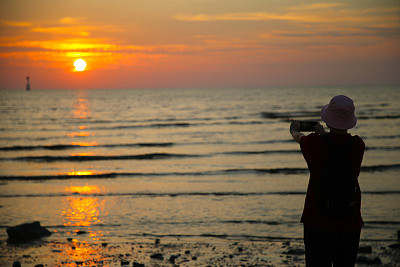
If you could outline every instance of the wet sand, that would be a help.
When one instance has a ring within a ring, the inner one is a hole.
[[[1,266],[12,266],[14,262],[19,261],[22,266],[142,266],[305,266],[304,246],[301,240],[275,240],[271,241],[259,240],[235,240],[223,238],[208,237],[198,240],[190,240],[186,239],[183,241],[178,238],[158,238],[154,237],[144,238],[136,242],[122,243],[92,243],[80,240],[78,236],[64,241],[56,241],[45,238],[25,244],[9,244],[3,240],[0,246],[0,258]],[[388,241],[372,241],[370,242],[361,242],[358,266],[400,266],[400,250],[398,242]]]

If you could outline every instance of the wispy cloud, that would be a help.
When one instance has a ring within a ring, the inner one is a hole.
[[[365,23],[377,22],[388,23],[394,23],[399,21],[398,15],[400,11],[400,7],[382,8],[364,8],[360,7],[356,8],[349,8],[345,3],[316,3],[312,4],[303,4],[279,9],[273,12],[246,12],[211,14],[197,14],[193,15],[187,14],[177,14],[173,16],[174,19],[182,21],[266,21],[274,20],[287,21],[293,21],[311,23],[335,23],[342,22]]]
[[[12,21],[5,20],[1,21],[1,25],[2,24],[6,26],[13,27],[31,27],[32,25],[32,23],[31,22],[19,21]]]

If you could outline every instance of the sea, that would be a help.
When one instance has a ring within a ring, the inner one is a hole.
[[[362,215],[365,222],[360,240],[397,240],[397,232],[400,228],[400,86],[340,86],[334,87],[278,87],[274,88],[184,89],[32,90],[0,90],[0,240],[7,240],[7,227],[37,220],[52,232],[51,240],[64,240],[81,234],[89,242],[129,242],[146,238],[176,238],[182,240],[212,238],[239,240],[302,240],[304,228],[300,222],[309,176],[309,171],[298,146],[289,133],[290,119],[320,121],[320,110],[335,95],[344,94],[354,100],[358,125],[349,132],[361,137],[367,145],[359,179],[362,192]]]

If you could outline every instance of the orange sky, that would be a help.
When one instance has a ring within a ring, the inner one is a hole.
[[[323,85],[366,84],[387,84],[400,83],[400,0],[311,1],[251,0],[152,0],[148,1],[122,0],[117,1],[95,0],[46,1],[0,0],[0,89],[25,89],[25,77],[29,74],[32,88],[110,88],[249,87]],[[73,62],[80,57],[88,63],[84,72],[75,72]]]

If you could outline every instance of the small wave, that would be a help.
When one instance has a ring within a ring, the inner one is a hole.
[[[158,128],[177,127],[188,127],[193,125],[195,124],[185,123],[155,123],[153,124],[149,124],[129,125],[122,125],[110,127],[92,128],[93,129],[101,129],[114,130],[127,129],[146,128]]]
[[[144,173],[138,172],[114,172],[98,174],[76,175],[65,174],[55,175],[22,176],[0,176],[0,180],[42,180],[65,179],[78,179],[82,178],[87,179],[106,178],[129,177],[151,177],[174,176],[210,176],[221,175],[244,174],[284,174],[289,175],[304,174],[308,174],[309,170],[306,168],[251,168],[249,169],[229,169],[208,171],[192,172],[163,172],[159,173],[155,172]],[[361,172],[379,172],[399,169],[400,165],[395,164],[392,165],[365,166],[361,168]],[[380,192],[365,192],[372,194],[383,194],[396,192],[398,191],[389,191],[387,192],[384,191]]]
[[[124,144],[108,144],[100,145],[96,143],[93,144],[89,143],[83,145],[75,144],[61,144],[49,145],[27,146],[12,146],[0,147],[0,151],[20,151],[43,150],[65,150],[86,147],[101,147],[111,148],[118,147],[169,147],[174,145],[174,143],[168,142],[162,143],[158,143],[154,142],[152,143],[134,143],[128,144],[130,143]]]
[[[396,150],[400,150],[400,146],[382,146],[378,147],[366,147],[366,150],[380,150],[389,151]]]
[[[392,164],[390,165],[382,165],[366,166],[362,166],[361,169],[362,172],[381,172],[385,171],[394,170],[400,169],[400,164]]]
[[[123,144],[113,144],[101,145],[98,147],[106,147],[110,148],[115,147],[170,147],[174,145],[175,144],[170,142],[166,142],[164,143],[141,143]]]
[[[0,147],[0,151],[19,151],[40,150],[64,150],[73,148],[78,146],[72,145],[67,145],[59,144],[57,145],[52,145],[34,146],[16,146]]]
[[[8,194],[0,195],[1,198],[28,197],[55,197],[78,196],[85,196],[108,197],[120,197],[124,196],[137,197],[183,197],[200,196],[207,197],[211,196],[215,197],[244,196],[252,196],[275,195],[304,195],[307,193],[304,191],[283,191],[279,192],[180,192],[172,193],[143,192],[127,193],[120,192],[114,193],[89,193],[91,194],[74,192],[66,193],[61,193],[29,194]],[[248,221],[247,223],[258,223],[256,222]]]
[[[276,150],[258,151],[238,151],[224,152],[218,154],[236,155],[248,155],[267,154],[298,154],[302,152],[298,149],[296,150]]]
[[[275,119],[288,119],[293,118],[312,117],[318,117],[318,119],[320,115],[320,111],[303,111],[301,112],[261,112],[261,114],[260,114],[262,118]]]
[[[382,116],[357,116],[357,119],[365,120],[372,119],[380,120],[389,119],[399,119],[400,117],[400,115],[386,115]]]
[[[0,198],[7,198],[30,197],[55,197],[78,196],[107,197],[149,197],[153,198],[158,197],[170,197],[174,198],[179,197],[236,197],[263,196],[276,195],[283,196],[287,196],[306,195],[306,191],[287,191],[265,192],[246,192],[229,191],[225,192],[164,192],[166,193],[158,192],[132,192],[124,193],[126,192],[92,193],[66,192],[60,193],[49,193],[27,194],[4,194],[0,195]],[[233,220],[227,222],[232,223],[238,223],[261,224],[266,224],[275,225],[280,223],[273,221],[264,221],[242,220],[239,221]],[[371,195],[369,194],[376,195],[376,194],[383,195],[396,195],[400,194],[400,191],[368,191],[366,192],[362,192],[362,194]]]
[[[73,162],[96,161],[100,161],[123,160],[152,160],[174,158],[182,158],[195,157],[199,157],[199,155],[178,154],[164,153],[150,153],[148,154],[131,155],[109,156],[89,156],[91,155],[85,156],[33,156],[27,157],[5,158],[1,158],[0,160],[6,161],[7,160],[16,161],[39,162],[51,162],[66,161]]]
[[[272,221],[254,220],[230,220],[228,221],[222,221],[221,223],[241,224],[263,224],[272,225],[276,225],[283,224],[276,221]]]
[[[366,224],[381,225],[400,225],[400,221],[365,221]]]

